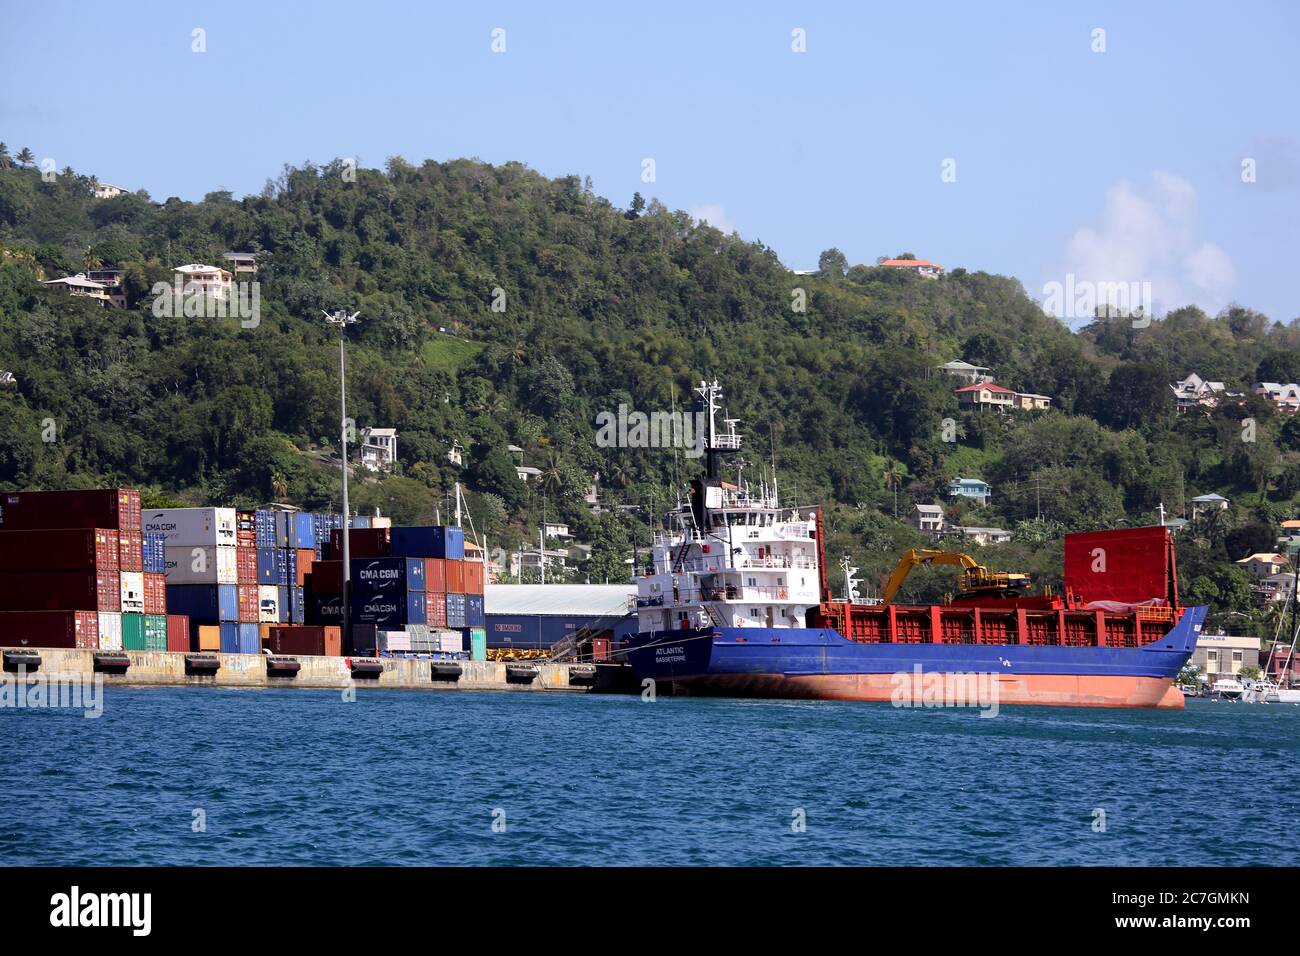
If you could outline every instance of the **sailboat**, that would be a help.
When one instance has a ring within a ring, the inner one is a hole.
[[[1288,611],[1283,609],[1279,616],[1273,644],[1266,662],[1264,674],[1258,679],[1246,685],[1241,697],[1243,701],[1259,703],[1283,703],[1300,704],[1300,687],[1290,687],[1292,670],[1298,639],[1300,635],[1300,623],[1297,619],[1298,597],[1297,591],[1300,587],[1300,555],[1297,555],[1297,565],[1293,578],[1293,589],[1290,602],[1292,640],[1280,671],[1283,676],[1283,685],[1273,680],[1269,676],[1273,668],[1274,656],[1284,644],[1279,638]]]

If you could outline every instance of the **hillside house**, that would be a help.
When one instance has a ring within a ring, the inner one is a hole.
[[[887,259],[879,264],[882,268],[900,269],[909,270],[914,274],[933,279],[938,279],[945,269],[939,264],[921,259]]]
[[[1206,381],[1193,372],[1184,379],[1169,386],[1176,397],[1177,410],[1180,414],[1199,407],[1213,408],[1217,406],[1221,397],[1226,394],[1224,382]]]
[[[535,480],[539,478],[542,473],[541,469],[530,466],[517,465],[515,470],[520,481],[527,483],[531,480]]]
[[[89,279],[83,272],[76,275],[53,280],[43,281],[43,285],[50,288],[61,289],[71,296],[88,298],[97,301],[102,306],[110,306],[114,304],[107,286],[100,282]]]
[[[950,526],[947,532],[972,541],[981,546],[1009,542],[1012,538],[1012,532],[1000,528],[971,526]]]
[[[949,496],[966,498],[977,501],[982,506],[987,505],[991,499],[991,486],[982,480],[974,478],[958,478],[953,479],[948,486],[948,492]]]
[[[1191,500],[1193,521],[1203,513],[1217,510],[1222,511],[1227,509],[1230,503],[1228,499],[1215,493],[1195,497]]]
[[[1257,580],[1262,580],[1280,572],[1286,568],[1288,562],[1285,555],[1276,553],[1256,553],[1238,560],[1235,563],[1254,575]]]
[[[1013,407],[1020,410],[1044,410],[1050,408],[1053,398],[1035,393],[1026,393],[1014,392]]]
[[[1292,415],[1300,409],[1300,384],[1295,383],[1257,382],[1251,387],[1254,393],[1267,399],[1281,412]]]
[[[96,199],[113,199],[126,193],[130,190],[108,183],[95,182],[93,187],[94,191],[94,195]]]
[[[912,526],[921,532],[937,536],[943,532],[945,524],[943,508],[937,504],[916,504],[911,520]]]
[[[365,428],[362,433],[361,464],[376,471],[391,471],[396,459],[396,441],[397,433],[395,428]]]
[[[184,295],[197,294],[217,300],[224,300],[230,295],[233,278],[233,273],[219,267],[194,263],[176,267],[173,271],[175,275],[175,285]]]
[[[1288,600],[1295,591],[1296,581],[1296,574],[1292,572],[1279,572],[1260,579],[1252,588],[1253,597],[1257,606],[1266,607],[1275,602]]]
[[[990,368],[975,365],[959,360],[954,360],[937,366],[936,370],[963,380],[971,384],[975,384],[993,381]]]
[[[257,269],[256,254],[247,252],[227,252],[223,254],[223,259],[231,263],[231,268],[236,275],[243,273],[256,275]]]
[[[109,303],[116,308],[126,308],[127,303],[124,286],[124,273],[121,269],[101,268],[89,270],[86,275],[89,280],[97,282],[104,286],[109,298]]]
[[[960,407],[964,410],[995,409],[1002,411],[1015,407],[1015,392],[999,385],[986,382],[969,385],[956,390]]]

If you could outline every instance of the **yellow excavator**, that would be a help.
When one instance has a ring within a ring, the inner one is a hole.
[[[888,579],[883,591],[883,604],[888,606],[914,567],[928,563],[950,565],[959,565],[963,568],[959,584],[960,596],[967,597],[979,595],[1000,596],[1013,596],[1030,586],[1029,575],[1017,572],[992,572],[980,565],[970,556],[964,553],[927,549],[911,549],[903,555]]]

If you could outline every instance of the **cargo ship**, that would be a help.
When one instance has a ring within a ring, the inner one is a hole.
[[[637,677],[671,694],[885,701],[909,700],[919,684],[936,684],[936,697],[952,699],[954,688],[976,676],[995,684],[998,704],[1122,707],[1183,707],[1183,696],[1172,683],[1194,650],[1207,608],[1179,606],[1173,539],[1164,526],[1069,534],[1065,540],[1065,586],[1062,594],[1030,594],[1026,575],[988,571],[963,553],[917,550],[904,557],[879,600],[859,599],[849,573],[844,594],[833,598],[828,587],[820,511],[781,506],[774,474],[751,490],[739,467],[734,483],[719,478],[720,458],[741,448],[735,419],[726,419],[725,433],[715,427],[722,391],[716,381],[698,386],[705,426],[706,474],[689,483],[689,498],[668,513],[668,529],[655,537],[650,564],[637,574],[637,631],[624,649]],[[962,565],[959,591],[942,605],[894,605],[893,596],[911,566],[930,562]]]

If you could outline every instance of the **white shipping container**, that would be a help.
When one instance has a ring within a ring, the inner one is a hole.
[[[391,517],[381,516],[371,516],[369,527],[377,529],[384,528],[392,528],[392,521]]]
[[[408,624],[405,629],[409,643],[409,649],[412,651],[426,653],[436,650],[436,640],[431,640],[430,630],[427,625],[417,624]]]
[[[120,593],[121,611],[128,613],[144,613],[143,572],[121,572],[119,576],[120,580]]]
[[[168,585],[203,584],[237,584],[237,550],[235,546],[169,545],[165,550],[164,569]]]
[[[412,651],[411,637],[403,630],[401,631],[378,631],[376,637],[377,648],[379,652],[392,651]]]
[[[372,527],[371,522],[372,519],[368,516],[355,516],[350,521],[350,528],[368,528]]]
[[[258,619],[260,623],[278,623],[280,619],[279,612],[279,587],[272,585],[260,585],[258,589],[259,595],[259,604]]]
[[[175,509],[157,509],[144,512],[142,516],[143,532],[159,532],[165,535],[167,546],[189,545],[194,546],[236,545],[236,511],[232,508],[179,508]]]
[[[98,615],[98,645],[101,650],[123,650],[121,614],[117,612],[106,612],[100,611]]]
[[[459,631],[451,630],[440,630],[436,632],[438,645],[437,650],[446,653],[460,652],[463,648],[463,637]]]

